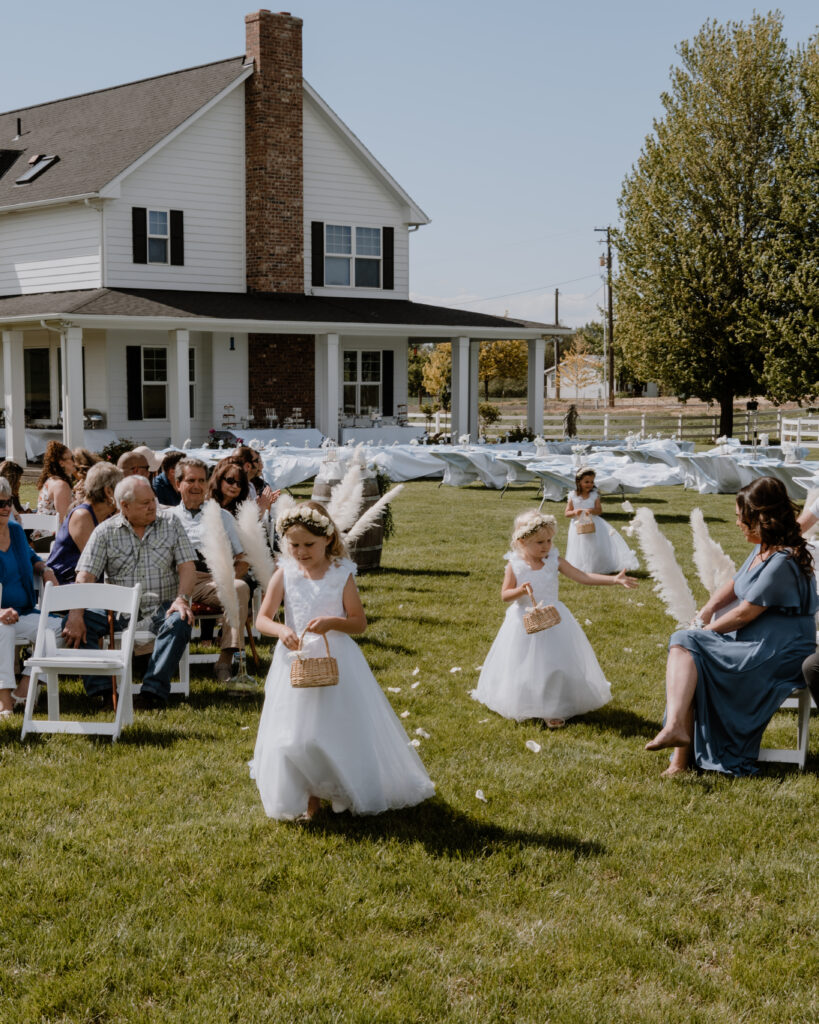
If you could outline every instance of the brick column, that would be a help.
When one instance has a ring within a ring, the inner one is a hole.
[[[247,56],[254,61],[254,74],[245,82],[246,126],[246,278],[248,291],[304,293],[303,158],[303,101],[301,20],[288,14],[261,10],[245,17]]]

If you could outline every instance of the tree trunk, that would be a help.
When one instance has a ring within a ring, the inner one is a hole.
[[[723,393],[720,398],[720,411],[719,436],[731,437],[733,432],[733,402],[734,396],[732,392],[730,393]]]

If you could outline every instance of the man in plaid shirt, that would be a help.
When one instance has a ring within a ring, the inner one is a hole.
[[[180,659],[190,638],[193,619],[190,603],[195,573],[195,553],[178,519],[166,512],[157,514],[156,498],[148,480],[136,474],[120,481],[115,490],[115,499],[121,512],[102,523],[94,530],[77,564],[77,583],[88,583],[100,580],[122,586],[142,585],[140,616],[151,615],[150,629],[157,637],[143,679],[141,693],[134,698],[134,707],[164,708],[170,693],[170,680],[177,671]],[[107,631],[107,616],[100,611],[79,609],[68,613],[63,632],[67,643],[76,647],[93,648]],[[105,703],[110,696],[110,680],[106,677],[87,677],[84,681],[87,693]]]

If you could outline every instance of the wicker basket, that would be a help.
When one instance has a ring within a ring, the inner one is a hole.
[[[549,628],[557,624],[561,621],[560,614],[554,606],[538,606],[535,602],[531,591],[529,595],[532,602],[533,607],[524,614],[524,628],[529,635]]]
[[[301,656],[304,636],[307,631],[305,628],[299,639],[299,646],[290,668],[290,682],[292,687],[299,688],[311,688],[337,685],[339,680],[337,660],[330,656],[330,650],[326,635],[323,638],[327,652],[327,657],[317,657],[309,658]]]
[[[595,532],[595,524],[592,518],[587,516],[579,516],[576,525],[576,532],[579,534],[590,534]]]

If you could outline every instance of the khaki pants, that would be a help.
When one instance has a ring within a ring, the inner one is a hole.
[[[220,621],[222,649],[244,649],[245,624],[248,616],[250,596],[249,586],[242,580],[234,579],[234,586],[239,608],[239,629],[233,629],[227,622],[224,615]],[[197,572],[192,594],[192,600],[215,608],[221,608],[221,603],[218,597],[216,587],[208,573]]]

